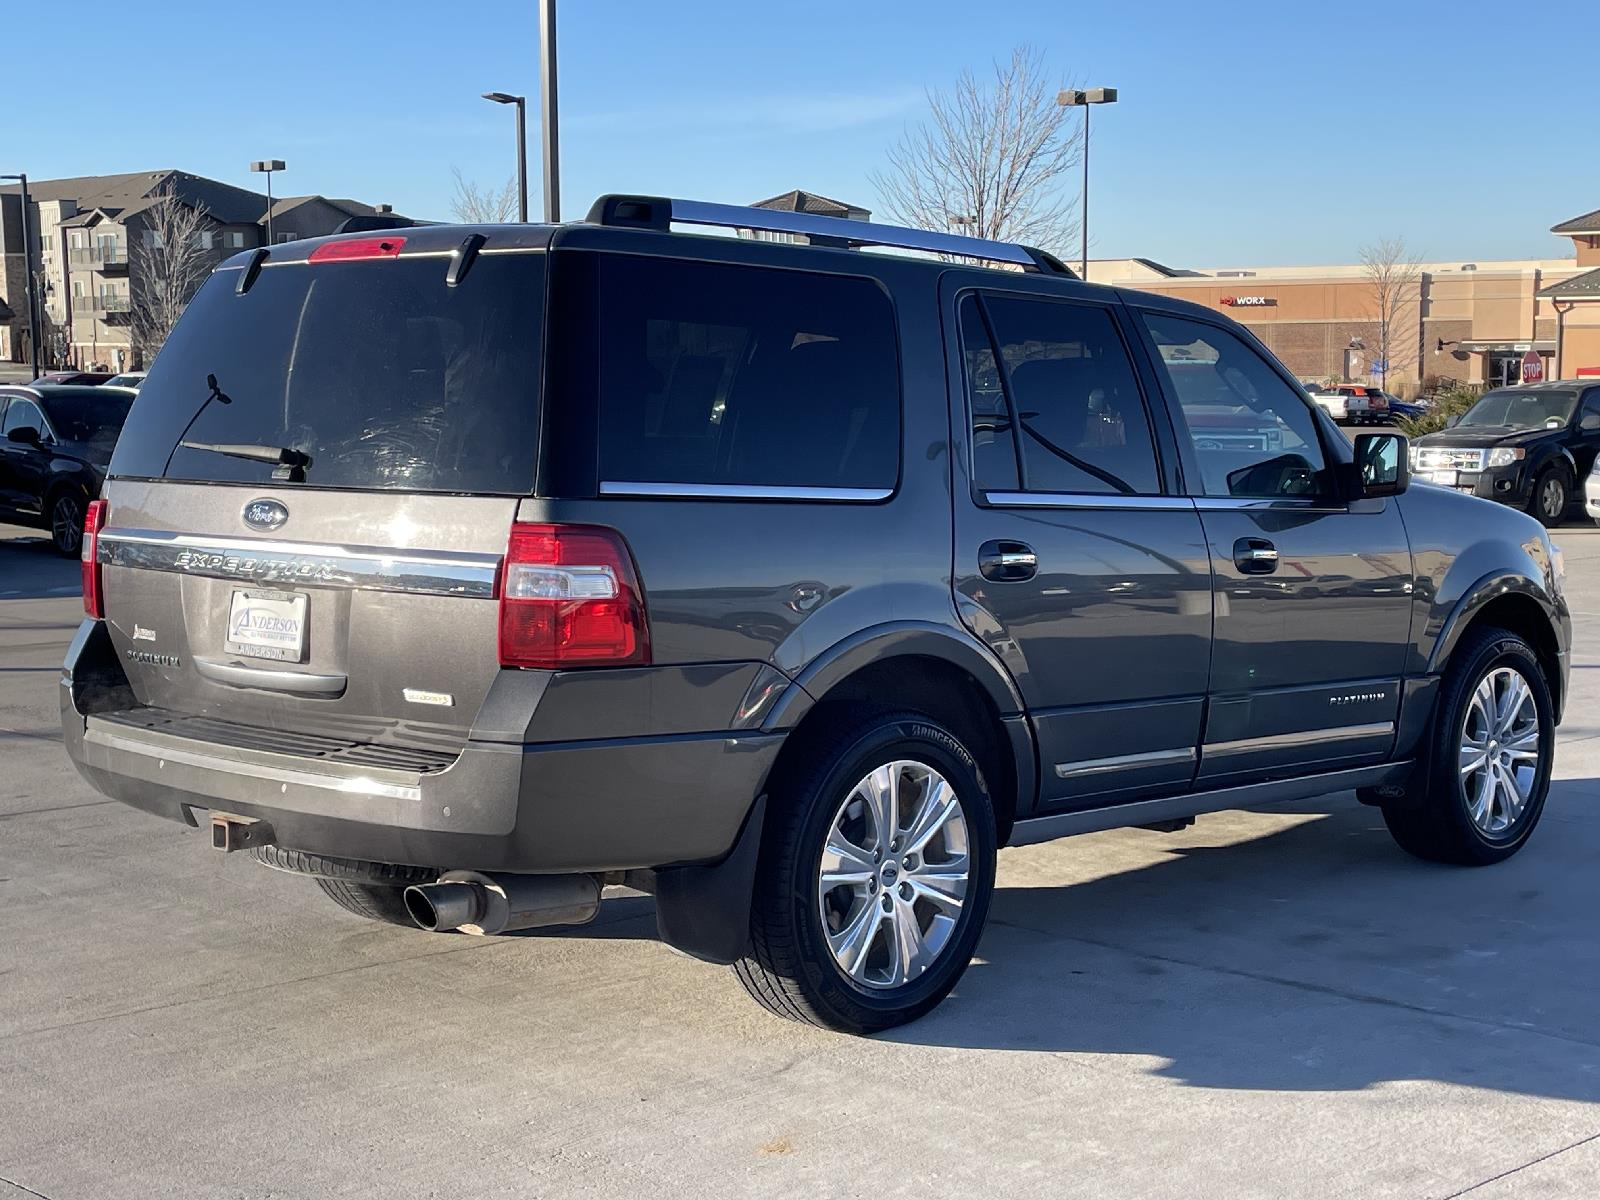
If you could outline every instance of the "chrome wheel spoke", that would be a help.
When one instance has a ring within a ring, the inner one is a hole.
[[[879,930],[884,914],[874,898],[863,903],[854,917],[843,929],[829,937],[830,947],[839,963],[850,976],[860,978],[871,946]]]
[[[913,905],[895,895],[889,928],[890,962],[888,970],[888,986],[897,986],[917,977],[925,970],[929,959],[920,924]]]
[[[875,770],[857,785],[856,792],[865,801],[876,838],[876,846],[880,851],[886,848],[894,837],[897,825],[897,811],[898,764],[888,764]]]
[[[867,886],[875,878],[876,866],[870,853],[846,839],[836,828],[824,848],[821,872],[821,880],[824,891],[841,886]]]
[[[932,775],[927,782],[920,806],[906,834],[903,849],[913,853],[920,853],[936,834],[940,833],[953,816],[959,813],[960,807],[954,791],[944,779]]]

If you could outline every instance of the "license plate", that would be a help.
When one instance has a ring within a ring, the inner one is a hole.
[[[307,594],[279,591],[237,590],[233,592],[226,636],[227,652],[243,656],[289,662],[303,662],[306,638]]]
[[[1425,473],[1430,482],[1447,486],[1457,486],[1459,473],[1455,470],[1435,470]]]

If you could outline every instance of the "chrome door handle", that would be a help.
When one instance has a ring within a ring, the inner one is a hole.
[[[1270,541],[1262,538],[1239,538],[1234,547],[1234,563],[1241,572],[1249,574],[1267,574],[1275,571],[1279,561],[1279,553]]]
[[[1037,571],[1038,562],[1036,553],[1031,546],[1021,542],[1002,540],[987,541],[979,549],[979,569],[984,578],[999,582],[1021,582],[1033,578]]]

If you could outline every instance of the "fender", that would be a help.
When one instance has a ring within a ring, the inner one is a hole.
[[[1483,575],[1463,592],[1441,624],[1428,659],[1426,673],[1431,675],[1441,672],[1464,631],[1478,613],[1491,601],[1509,594],[1526,596],[1536,601],[1557,634],[1557,641],[1561,642],[1557,606],[1542,584],[1517,570],[1502,570]]]
[[[1574,488],[1580,487],[1582,482],[1574,459],[1569,448],[1564,445],[1547,443],[1540,454],[1529,464],[1528,472],[1529,486],[1545,468],[1555,463],[1563,464],[1566,468],[1569,480]]]
[[[812,659],[780,697],[762,726],[767,732],[791,728],[838,683],[861,668],[888,658],[918,656],[939,659],[965,670],[982,685],[1003,719],[1024,713],[1024,703],[1013,679],[992,651],[963,630],[925,621],[900,621],[875,625],[841,640]]]

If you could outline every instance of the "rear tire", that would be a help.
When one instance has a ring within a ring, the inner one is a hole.
[[[1384,821],[1396,842],[1408,852],[1427,861],[1479,867],[1505,861],[1524,846],[1539,821],[1548,792],[1554,751],[1553,701],[1540,663],[1529,643],[1508,630],[1491,627],[1469,631],[1457,647],[1442,686],[1431,751],[1427,786],[1420,798],[1383,804]]]
[[[995,873],[996,819],[988,787],[972,754],[954,735],[921,713],[845,717],[810,736],[791,776],[774,784],[753,897],[750,950],[733,969],[749,994],[775,1015],[843,1032],[870,1034],[915,1020],[942,1002],[969,964],[987,914]]]
[[[75,558],[80,556],[86,505],[80,494],[70,490],[57,493],[50,501],[49,509],[50,527],[52,546],[62,557]]]

